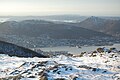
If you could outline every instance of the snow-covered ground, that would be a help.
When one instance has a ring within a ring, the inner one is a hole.
[[[95,56],[89,56],[91,55],[87,53],[80,57],[79,56],[75,57],[75,56],[70,57],[62,55],[57,56],[53,58],[40,58],[34,57],[36,58],[26,58],[10,57],[6,55],[0,55],[0,80],[6,79],[9,80],[120,80],[120,58],[119,54],[115,52],[107,53],[108,52],[102,53],[97,53],[99,52],[95,53],[94,52]]]

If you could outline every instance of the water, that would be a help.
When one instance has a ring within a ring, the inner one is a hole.
[[[47,52],[52,51],[67,51],[71,53],[78,54],[85,51],[86,52],[90,52],[96,50],[96,49],[101,47],[102,48],[103,47],[110,48],[114,47],[118,49],[119,51],[120,49],[120,44],[115,44],[111,46],[87,46],[87,47],[85,46],[81,46],[81,48],[73,47],[66,46],[54,47],[41,48],[37,48],[37,49],[41,49],[43,51],[49,51]]]

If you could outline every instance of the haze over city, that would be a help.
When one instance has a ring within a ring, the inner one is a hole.
[[[92,16],[90,15],[99,16],[120,16],[120,0],[0,0],[0,16],[29,16],[33,15],[31,16],[47,15],[51,15],[66,14],[74,14],[83,15]]]

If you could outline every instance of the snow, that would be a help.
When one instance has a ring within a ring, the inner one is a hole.
[[[38,57],[32,58],[24,58],[14,57],[10,57],[6,55],[0,55],[0,79],[1,79],[5,78],[10,79],[17,76],[18,78],[18,80],[38,80],[44,76],[47,76],[48,80],[61,79],[62,78],[69,80],[119,80],[120,78],[120,55],[117,54],[119,53],[115,53],[111,52],[112,53],[97,53],[97,56],[93,57],[89,57],[88,55],[84,55],[83,57],[70,57],[62,55],[54,57],[55,58],[36,58]],[[110,57],[112,54],[117,55],[112,57]],[[101,57],[100,54],[103,54]]]
[[[19,79],[22,80],[39,80],[36,78],[21,78],[23,79]]]

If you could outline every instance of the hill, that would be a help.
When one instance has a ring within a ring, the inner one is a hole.
[[[6,54],[10,56],[24,57],[39,57],[44,58],[47,57],[39,53],[33,51],[26,48],[22,47],[9,43],[2,41],[0,41],[0,54]],[[41,53],[43,53],[42,50]]]
[[[58,24],[51,22],[40,20],[26,20],[24,21],[19,22],[13,21],[8,21],[1,24],[0,25],[0,32],[4,34],[18,35],[22,35],[34,37],[38,37],[42,35],[45,35],[49,37],[49,38],[58,39],[79,39],[84,38],[86,39],[98,37],[108,37],[110,36],[103,33],[91,30],[85,29],[86,28],[77,27],[72,25],[64,24]]]
[[[84,28],[96,31],[106,33],[104,34],[108,34],[116,37],[120,37],[120,20],[105,19],[104,19],[97,17],[91,16],[93,17],[90,17],[83,21],[79,23],[75,24],[74,25]]]

